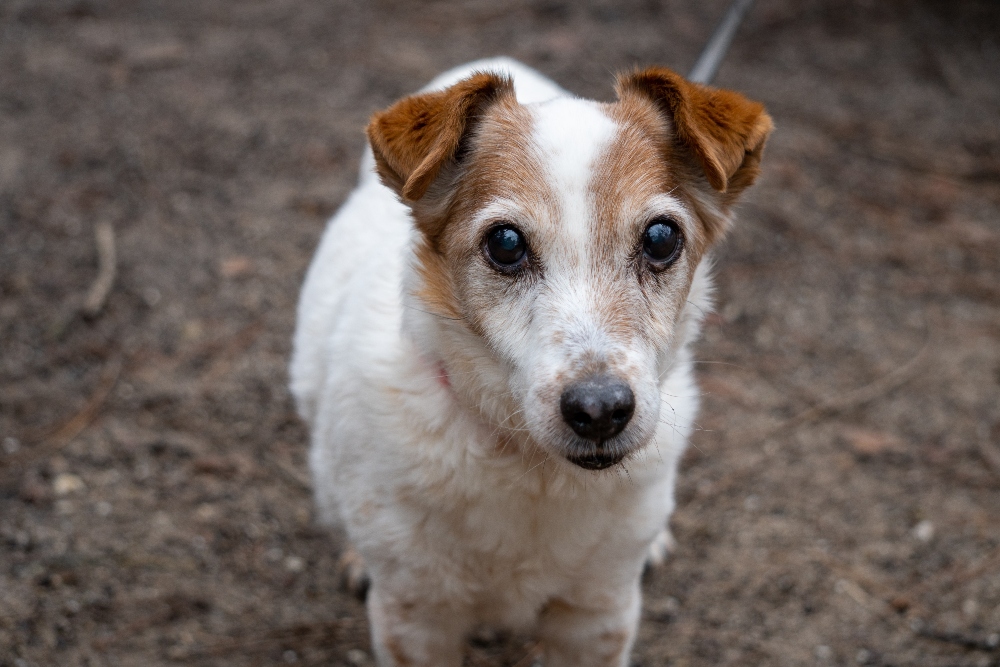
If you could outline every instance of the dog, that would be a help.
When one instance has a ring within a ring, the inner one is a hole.
[[[637,70],[617,77],[617,102],[601,103],[575,97],[513,59],[490,59],[458,67],[372,117],[358,186],[328,224],[301,292],[291,368],[291,387],[312,439],[310,462],[318,511],[324,521],[342,528],[371,581],[366,600],[375,658],[382,667],[459,667],[466,637],[482,625],[534,632],[540,638],[546,667],[626,666],[642,604],[639,579],[647,562],[665,557],[676,472],[698,405],[690,347],[710,306],[709,250],[726,234],[738,196],[755,180],[772,121],[762,106],[734,92],[693,84],[665,67]]]

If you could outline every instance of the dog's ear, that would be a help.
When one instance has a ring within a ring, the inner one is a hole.
[[[772,121],[762,105],[734,92],[692,83],[667,68],[655,67],[618,76],[616,91],[620,99],[634,95],[650,100],[670,119],[675,140],[693,154],[712,188],[733,197],[754,182],[759,172],[759,163],[766,140],[773,127]]]
[[[477,73],[444,90],[420,94],[405,98],[383,111],[374,114],[367,128],[367,134],[374,153],[377,169],[384,183],[399,194],[404,200],[414,202],[422,198],[443,166],[456,156],[475,119],[486,107],[502,98],[514,99],[514,89],[510,77],[491,73]]]

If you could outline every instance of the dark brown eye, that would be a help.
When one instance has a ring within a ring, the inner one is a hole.
[[[646,229],[643,240],[643,251],[646,258],[657,268],[665,268],[674,262],[680,254],[682,239],[678,226],[675,222],[667,218],[657,218]]]
[[[526,242],[521,232],[511,225],[505,225],[494,228],[487,233],[485,248],[490,259],[502,268],[507,269],[513,269],[525,261],[526,255]]]

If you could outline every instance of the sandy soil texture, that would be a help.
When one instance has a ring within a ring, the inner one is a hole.
[[[285,386],[297,288],[325,220],[353,186],[367,116],[458,62],[502,52],[524,60],[579,94],[609,100],[613,72],[639,64],[665,64],[686,72],[726,6],[726,0],[324,2],[319,0],[4,0],[0,16],[0,665],[371,665],[363,606],[338,591],[335,566],[342,544],[314,524],[305,465],[306,438]],[[1000,3],[919,0],[758,0],[716,81],[764,101],[777,122],[761,181],[743,206],[739,223],[717,255],[718,303],[697,353],[705,408],[680,481],[675,555],[649,576],[635,665],[859,665],[1000,666]],[[538,649],[528,637],[477,636],[466,664],[528,667]],[[111,226],[118,271],[97,314],[83,311],[99,265],[97,237]]]

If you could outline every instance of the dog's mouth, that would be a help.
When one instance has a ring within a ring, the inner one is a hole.
[[[567,456],[567,460],[580,467],[589,470],[603,470],[619,463],[626,457],[625,453],[597,451],[583,456]]]

